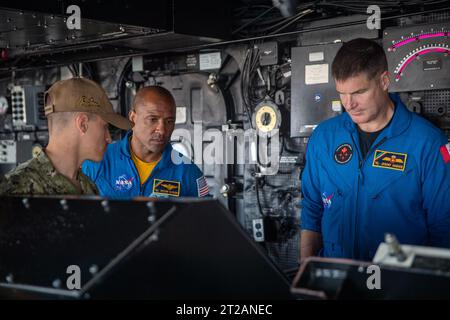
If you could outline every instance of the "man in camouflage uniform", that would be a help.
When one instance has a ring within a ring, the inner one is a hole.
[[[20,165],[13,171],[5,175],[4,179],[0,184],[0,195],[37,195],[98,194],[97,188],[80,170],[81,165],[84,160],[101,161],[107,145],[111,140],[108,128],[108,123],[125,130],[131,129],[131,123],[125,118],[115,113],[111,104],[105,92],[96,82],[83,78],[74,78],[56,82],[46,93],[45,113],[48,119],[49,135],[49,145],[34,158]]]
[[[81,191],[68,179],[54,168],[50,160],[43,150],[36,157],[20,165],[13,171],[5,176],[5,180],[0,185],[0,194],[33,195],[75,194],[98,194],[97,188],[85,175],[80,172],[77,179],[81,187]]]

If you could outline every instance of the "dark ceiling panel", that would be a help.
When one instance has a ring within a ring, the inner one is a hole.
[[[181,0],[139,1],[134,0],[120,1],[70,1],[70,5],[74,4],[79,5],[81,13],[81,30],[74,30],[67,28],[66,19],[71,15],[65,13],[69,1],[53,0],[41,1],[34,3],[19,0],[14,2],[8,1],[0,1],[0,50],[2,50],[3,63],[0,63],[0,71],[50,65],[54,62],[63,60],[67,57],[78,56],[80,60],[103,58],[106,53],[111,57],[119,55],[128,54],[168,51],[182,47],[212,43],[227,39],[229,34],[229,19],[228,10],[206,0],[185,1]],[[103,50],[106,46],[110,50]]]

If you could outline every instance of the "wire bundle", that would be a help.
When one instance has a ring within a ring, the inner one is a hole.
[[[440,5],[449,5],[449,0],[427,0],[423,1],[413,0],[400,1],[388,0],[375,2],[370,0],[323,0],[321,1],[311,1],[303,2],[296,7],[296,14],[290,17],[283,17],[276,8],[270,1],[259,2],[259,4],[251,4],[256,1],[247,1],[247,3],[238,7],[234,11],[234,15],[236,26],[232,33],[235,37],[240,38],[254,37],[277,34],[289,28],[294,27],[296,22],[305,22],[325,18],[330,18],[345,14],[367,14],[367,8],[372,5],[378,5],[383,15],[388,16],[411,11],[421,11],[427,9],[435,8]],[[310,20],[303,19],[306,15]]]

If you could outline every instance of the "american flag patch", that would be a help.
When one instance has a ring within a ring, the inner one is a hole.
[[[198,192],[198,196],[200,197],[204,197],[209,194],[209,191],[208,186],[206,180],[204,176],[202,176],[196,180],[197,184]]]
[[[446,164],[450,162],[450,143],[447,143],[447,144],[441,147],[440,150],[442,156]]]

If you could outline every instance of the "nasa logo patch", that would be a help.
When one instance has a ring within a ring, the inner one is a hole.
[[[130,177],[130,178],[125,175],[121,175],[115,179],[115,182],[114,186],[115,190],[120,191],[126,191],[130,190],[133,186],[133,183],[134,177]]]

